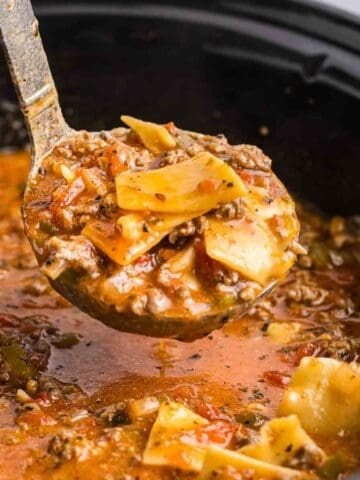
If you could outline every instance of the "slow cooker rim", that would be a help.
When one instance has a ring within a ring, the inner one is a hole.
[[[75,16],[98,17],[105,16],[155,19],[160,20],[182,21],[196,25],[222,29],[236,34],[240,34],[272,46],[278,50],[274,60],[283,58],[285,67],[290,68],[302,76],[305,82],[309,84],[316,82],[326,84],[360,99],[360,47],[355,51],[346,45],[342,45],[337,34],[335,42],[328,38],[319,37],[318,31],[304,31],[286,23],[286,16],[283,23],[258,15],[247,15],[243,10],[239,13],[235,9],[239,6],[249,7],[250,3],[246,0],[240,4],[229,0],[224,0],[216,7],[200,8],[201,2],[195,2],[190,6],[181,1],[171,2],[169,0],[153,2],[149,1],[135,2],[112,2],[108,0],[106,4],[95,1],[85,3],[81,1],[68,3],[63,1],[55,4],[44,1],[38,1],[35,5],[35,12],[39,17]],[[232,43],[219,46],[220,55],[224,55],[224,47],[228,56],[237,55],[237,48],[233,49]],[[349,35],[352,42],[360,46],[360,29],[356,29],[356,42],[354,42],[354,29],[349,26]],[[253,52],[250,47],[249,53],[262,59],[262,53],[257,46]],[[326,18],[323,26],[325,33],[331,23],[327,24]],[[212,45],[215,54],[217,47]],[[301,0],[303,4],[309,0]],[[301,19],[306,22],[306,16]],[[290,21],[295,21],[293,16]]]
[[[344,21],[354,25],[360,25],[360,14],[356,14],[352,11],[348,10],[345,6],[337,7],[333,5],[323,3],[316,0],[290,0],[291,3],[295,4],[299,4],[306,7],[318,12],[325,13],[330,16]]]

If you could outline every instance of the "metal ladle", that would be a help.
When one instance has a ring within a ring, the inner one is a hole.
[[[1,37],[12,79],[16,89],[21,109],[27,126],[32,148],[32,163],[27,185],[29,185],[38,172],[43,160],[61,140],[72,138],[76,133],[65,121],[59,104],[58,95],[39,33],[38,22],[35,17],[29,0],[0,0],[0,27]],[[118,330],[162,337],[173,337],[189,339],[202,336],[219,327],[236,315],[244,314],[255,302],[240,304],[226,311],[200,315],[196,319],[180,318],[164,318],[150,314],[141,316],[119,313],[113,308],[94,298],[87,298],[84,292],[77,291],[76,284],[70,282],[62,275],[52,282],[53,287],[72,303],[104,323]],[[264,289],[259,298],[267,294],[274,287],[273,282]],[[35,239],[29,238],[31,245]]]

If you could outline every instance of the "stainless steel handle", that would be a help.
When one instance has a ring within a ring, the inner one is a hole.
[[[56,89],[39,33],[38,22],[34,15],[30,0],[0,0],[0,33],[7,61],[16,90],[32,143],[33,149],[33,157],[40,158],[53,148],[54,144],[64,135],[69,128],[64,120],[59,103]]]

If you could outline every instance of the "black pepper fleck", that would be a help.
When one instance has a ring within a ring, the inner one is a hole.
[[[200,359],[201,357],[202,356],[198,353],[196,353],[192,355],[188,358],[193,360],[197,359]]]

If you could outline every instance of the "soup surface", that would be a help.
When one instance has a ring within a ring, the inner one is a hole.
[[[247,315],[202,339],[189,343],[145,337],[114,331],[77,310],[52,290],[46,278],[39,271],[35,258],[23,233],[20,204],[29,164],[28,153],[1,154],[0,166],[0,479],[100,479],[104,480],[215,478],[219,479],[284,478],[333,478],[360,466],[360,375],[358,365],[360,346],[359,312],[360,306],[360,217],[326,219],[299,205],[298,212],[302,226],[301,241],[308,249],[308,255],[301,255],[285,281],[265,300]]]

